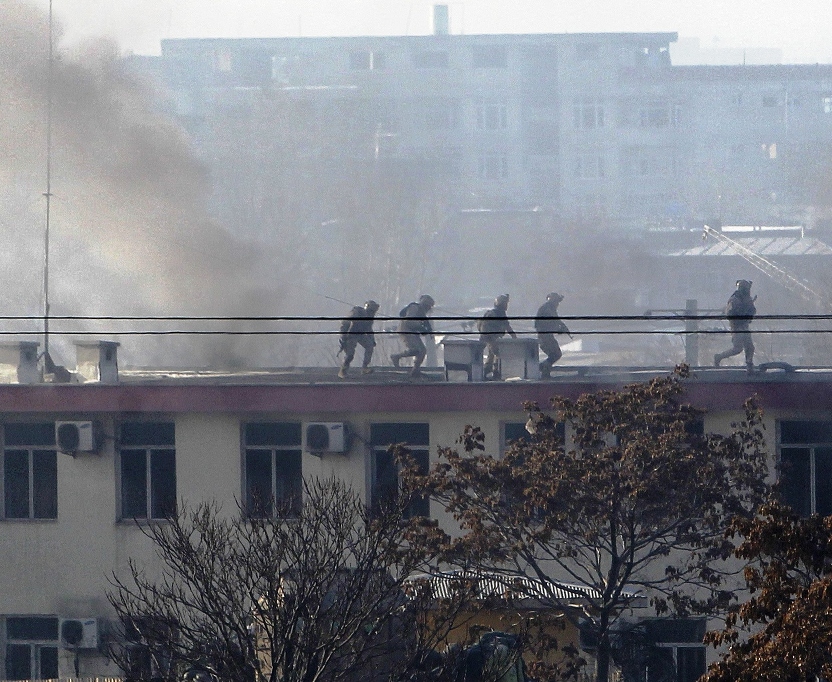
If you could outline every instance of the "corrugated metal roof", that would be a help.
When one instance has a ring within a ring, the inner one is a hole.
[[[825,256],[832,256],[832,247],[815,238],[809,237],[739,237],[731,236],[733,240],[750,250],[765,257],[810,255]],[[709,239],[698,246],[684,249],[670,251],[666,254],[673,257],[708,256],[734,256],[739,254],[731,245],[713,239]]]
[[[424,574],[411,578],[412,583],[422,581],[429,584],[434,596],[440,599],[448,599],[454,595],[454,585],[459,585],[461,581],[474,581],[477,596],[481,599],[507,597],[518,599],[530,599],[552,601],[564,603],[579,602],[587,598],[600,599],[602,594],[597,589],[585,585],[557,582],[544,582],[521,575],[512,576],[495,573],[455,572],[432,575]],[[624,598],[639,599],[639,593],[625,590]]]

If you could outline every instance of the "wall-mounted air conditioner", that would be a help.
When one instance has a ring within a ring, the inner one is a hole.
[[[98,620],[95,618],[62,618],[59,623],[61,647],[68,649],[97,649],[99,645],[99,635]]]
[[[326,452],[337,453],[345,453],[347,449],[347,430],[345,422],[310,422],[305,425],[303,433],[303,444],[304,450],[313,454],[318,454]]]
[[[55,425],[55,434],[57,447],[61,452],[72,455],[79,453],[88,453],[97,451],[94,423],[90,421],[57,421]]]

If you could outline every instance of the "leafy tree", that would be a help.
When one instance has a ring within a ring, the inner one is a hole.
[[[657,612],[702,613],[727,605],[730,595],[720,568],[734,547],[724,533],[730,518],[749,516],[767,493],[765,448],[760,417],[753,404],[746,404],[745,417],[728,435],[702,434],[703,411],[682,403],[684,368],[677,375],[582,396],[576,400],[553,397],[554,418],[528,403],[530,439],[512,444],[501,459],[484,453],[484,433],[478,428],[467,426],[459,442],[463,449],[441,448],[440,461],[426,477],[414,477],[409,484],[426,490],[459,522],[461,533],[445,536],[441,556],[446,563],[500,573],[516,592],[532,597],[592,631],[597,642],[596,677],[601,682],[609,678],[612,632],[622,612],[636,603],[638,593],[649,594]],[[559,598],[557,589],[564,581],[585,586],[580,612],[569,608],[572,599]]]
[[[421,549],[432,544],[425,539],[410,546],[405,537],[417,537],[421,531],[408,528],[405,516],[410,500],[403,494],[380,513],[369,514],[358,494],[334,478],[306,481],[304,503],[297,514],[285,519],[251,519],[243,513],[228,515],[211,502],[185,506],[165,523],[138,526],[154,545],[161,571],[153,576],[135,560],[130,560],[128,576],[113,575],[109,599],[125,631],[112,647],[111,655],[129,676],[154,676],[172,680],[197,670],[218,680],[285,682],[336,682],[347,679],[392,679],[419,668],[425,657],[445,636],[454,618],[422,618],[428,599],[409,578],[418,573],[425,560]],[[444,602],[462,604],[464,593],[460,590]]]
[[[736,519],[728,531],[743,538],[735,555],[746,562],[745,579],[751,596],[728,614],[725,630],[707,633],[706,640],[716,646],[729,646],[727,653],[709,669],[706,682],[804,682],[832,678],[832,517],[814,516],[801,519],[789,508],[775,501],[762,506],[758,517]]]

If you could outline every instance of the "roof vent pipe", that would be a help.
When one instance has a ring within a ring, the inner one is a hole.
[[[446,4],[433,5],[433,35],[449,35],[449,6]]]
[[[118,384],[118,374],[117,351],[119,343],[110,341],[97,341],[93,342],[75,341],[77,363],[75,380],[82,383],[89,382],[96,382],[104,384]]]
[[[9,384],[34,384],[41,382],[42,376],[38,361],[39,357],[38,348],[40,343],[31,341],[19,341],[21,342],[0,343],[0,383]]]

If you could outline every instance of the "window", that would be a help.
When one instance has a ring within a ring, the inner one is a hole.
[[[485,180],[501,180],[508,177],[508,159],[506,154],[502,153],[498,154],[487,154],[483,155],[478,158],[478,178]]]
[[[674,127],[679,124],[681,113],[681,107],[662,101],[653,101],[645,104],[639,107],[638,115],[639,113],[638,125],[642,128],[655,128]]]
[[[5,657],[5,680],[58,679],[58,619],[54,617],[32,616],[15,616],[6,618]]]
[[[507,106],[505,102],[492,102],[480,101],[477,105],[476,113],[477,117],[477,128],[480,130],[503,130],[508,128],[508,121]]]
[[[507,56],[506,47],[493,45],[491,46],[474,46],[472,52],[472,66],[475,68],[507,68]]]
[[[172,422],[129,422],[121,425],[120,442],[121,519],[163,519],[176,512],[176,485],[175,428]]]
[[[524,443],[530,441],[531,434],[526,430],[526,422],[507,422],[502,425],[501,453],[504,453],[507,448],[515,442],[519,442]]]
[[[828,515],[832,513],[832,422],[806,421],[782,421],[780,425],[780,490],[783,501],[789,505],[800,515],[807,516],[814,514]]]
[[[574,101],[573,106],[573,124],[576,129],[589,129],[602,128],[605,124],[604,109],[603,105],[600,101],[593,99],[579,99]]]
[[[302,460],[301,441],[302,425],[298,423],[250,423],[245,425],[243,434],[245,458],[244,471],[245,502],[247,514],[251,517],[262,518],[277,516],[292,517],[298,515],[302,498]]]
[[[649,640],[654,643],[647,662],[647,682],[696,682],[706,671],[705,645],[701,643],[705,633],[705,621],[698,619],[679,619],[669,618],[646,620],[645,626]]]
[[[532,436],[526,428],[527,422],[507,422],[502,425],[501,451],[503,454],[509,446],[516,442],[525,443],[530,441]],[[562,443],[565,433],[565,422],[558,422],[556,425],[556,436]]]
[[[41,423],[10,423],[3,426],[2,494],[4,519],[57,519],[57,455],[55,447],[55,430],[53,422]]]
[[[449,65],[449,57],[447,51],[421,51],[413,54],[413,63],[414,67],[420,69],[447,68]]]
[[[426,473],[429,468],[429,425],[425,423],[380,423],[371,425],[372,464],[371,501],[372,508],[377,511],[386,503],[397,498],[399,487],[399,474],[394,455],[390,451],[390,445],[403,444],[407,446],[420,471]],[[411,516],[429,516],[429,499],[425,497],[413,501],[409,511]]]
[[[824,114],[832,114],[832,96],[825,96],[821,98],[822,110]]]

